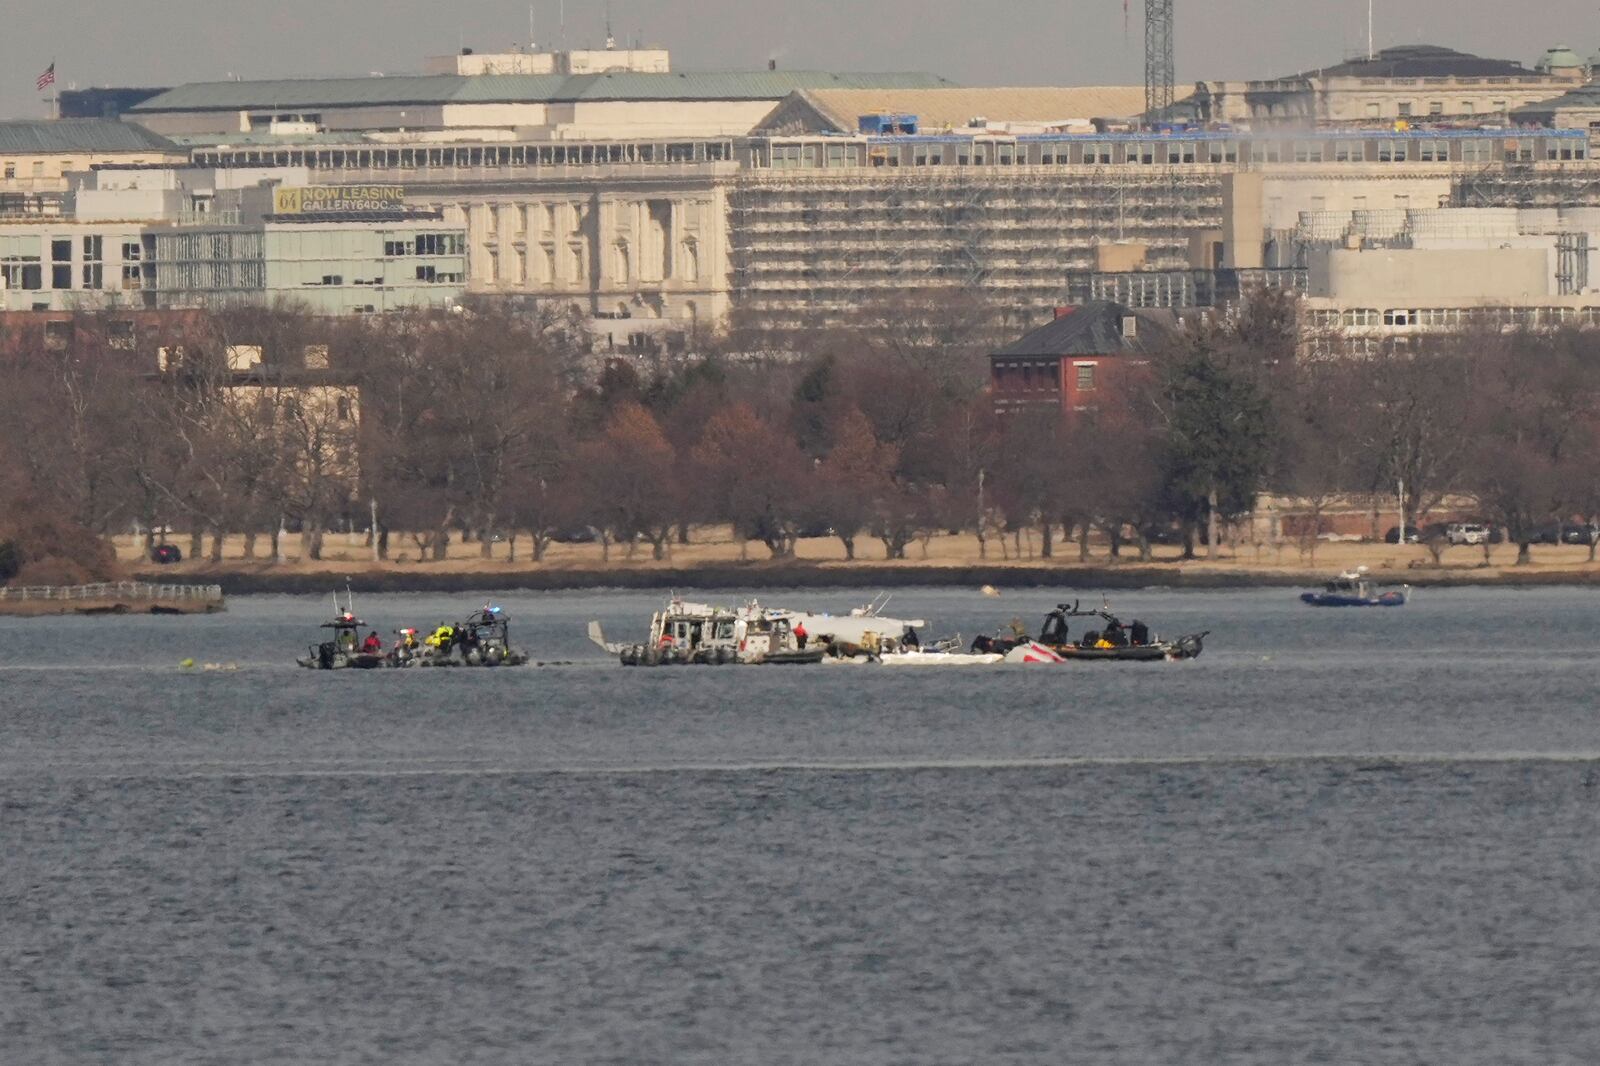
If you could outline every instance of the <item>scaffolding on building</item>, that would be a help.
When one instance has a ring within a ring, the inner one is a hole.
[[[976,170],[878,169],[826,171],[759,171],[741,175],[729,195],[732,292],[735,305],[780,326],[800,327],[891,302],[909,292],[961,292],[990,298],[1017,309],[1043,311],[1065,301],[1068,274],[1095,270],[1099,244],[1141,244],[1148,270],[1178,270],[1188,267],[1189,234],[1221,225],[1222,173],[1206,166],[1151,167],[1131,174],[1126,168],[1058,166]]]

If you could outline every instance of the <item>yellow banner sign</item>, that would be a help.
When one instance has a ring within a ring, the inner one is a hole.
[[[274,213],[281,215],[333,213],[371,213],[400,211],[404,209],[405,190],[403,186],[391,185],[282,187],[275,190]]]

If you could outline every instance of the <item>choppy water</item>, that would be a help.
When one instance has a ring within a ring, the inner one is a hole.
[[[1214,630],[1197,663],[927,672],[873,669],[624,671],[583,641],[583,621],[596,616],[614,636],[637,634],[654,601],[646,594],[518,594],[501,599],[539,658],[577,662],[549,669],[315,674],[288,666],[325,604],[296,597],[239,598],[217,618],[0,619],[0,1063],[1286,1063],[1590,1063],[1600,1060],[1600,635],[1600,600],[1585,591],[1429,592],[1401,611],[1312,611],[1283,593],[1119,593],[1115,606],[1169,631]],[[1055,596],[904,590],[893,607],[970,634],[1020,614],[1032,625]],[[482,597],[367,596],[357,607],[384,630],[463,613]],[[771,599],[842,609],[853,596],[807,593]],[[235,672],[180,672],[183,657],[239,665]]]

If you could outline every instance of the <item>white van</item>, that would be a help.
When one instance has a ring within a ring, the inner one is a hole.
[[[1446,533],[1446,538],[1451,545],[1480,545],[1488,542],[1490,533],[1487,525],[1470,523],[1458,523],[1447,526]]]

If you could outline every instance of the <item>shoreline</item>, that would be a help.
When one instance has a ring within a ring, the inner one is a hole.
[[[669,590],[678,588],[718,590],[757,587],[886,589],[912,587],[1076,588],[1090,591],[1160,587],[1180,589],[1307,588],[1325,583],[1332,571],[1238,566],[1148,564],[1092,565],[1005,565],[869,564],[756,563],[677,566],[619,566],[604,568],[532,568],[429,569],[426,563],[402,569],[325,568],[320,570],[226,567],[185,570],[185,578],[223,585],[226,594],[322,594],[347,582],[354,592],[568,591],[606,589]],[[1449,567],[1372,570],[1371,577],[1380,585],[1408,584],[1414,588],[1600,586],[1600,566],[1580,569]],[[159,580],[161,571],[136,573],[137,580]]]

